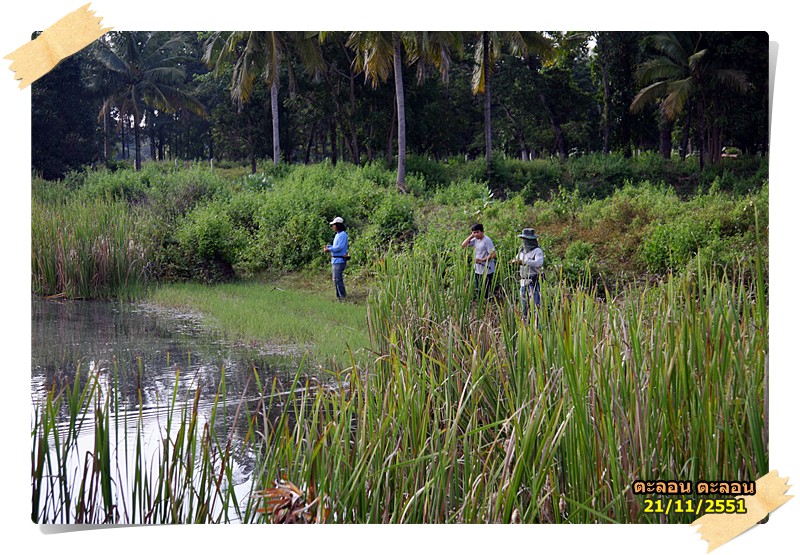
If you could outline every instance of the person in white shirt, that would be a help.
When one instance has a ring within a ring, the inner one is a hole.
[[[475,273],[475,285],[477,293],[488,297],[493,293],[492,280],[495,268],[496,253],[494,243],[484,232],[483,224],[477,223],[471,227],[471,234],[463,241],[461,247],[466,248],[471,247],[475,249],[474,269]]]
[[[530,301],[533,300],[534,305],[538,308],[540,304],[540,285],[539,280],[544,262],[544,254],[538,243],[538,237],[532,228],[526,228],[517,236],[522,239],[522,247],[516,257],[509,262],[514,265],[518,265],[520,274],[520,292],[523,317],[524,322],[528,322],[528,317]]]

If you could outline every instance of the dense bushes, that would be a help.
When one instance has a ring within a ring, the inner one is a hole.
[[[542,224],[540,229],[547,237],[552,261],[562,265],[574,277],[576,264],[589,258],[584,243],[592,244],[590,268],[596,279],[602,277],[608,284],[647,274],[655,275],[696,269],[700,266],[730,272],[743,261],[755,257],[758,227],[763,256],[766,260],[768,217],[768,188],[766,184],[755,193],[736,195],[718,192],[699,194],[683,200],[671,188],[644,183],[635,185],[628,184],[603,200],[586,201],[570,196],[570,211],[564,209],[565,200],[559,196],[547,202],[537,203],[537,218]]]
[[[329,221],[336,216],[344,217],[351,240],[351,272],[377,270],[376,264],[390,252],[419,244],[437,251],[458,248],[471,224],[480,220],[495,243],[501,262],[513,256],[519,247],[518,232],[524,227],[534,227],[540,234],[549,269],[562,271],[569,280],[602,280],[607,284],[706,265],[726,271],[755,253],[757,212],[762,250],[767,253],[768,187],[764,184],[752,185],[762,166],[742,159],[744,178],[731,167],[720,167],[707,186],[687,196],[679,194],[666,178],[688,172],[693,162],[683,164],[648,154],[631,160],[619,156],[575,158],[568,161],[536,160],[529,162],[499,160],[488,182],[479,162],[414,160],[416,171],[408,180],[409,196],[397,192],[394,172],[381,164],[265,165],[257,175],[246,175],[231,168],[222,172],[205,167],[178,168],[168,164],[150,164],[139,172],[127,169],[74,173],[62,182],[33,181],[34,210],[46,214],[55,207],[99,205],[128,207],[126,218],[134,218],[136,241],[147,254],[147,274],[158,279],[215,281],[263,273],[325,268],[329,261],[322,248],[333,239]],[[514,184],[518,191],[498,194],[491,182],[497,177]],[[61,219],[43,216],[34,218],[34,227],[56,226]],[[39,247],[47,233],[34,234],[34,251]],[[639,179],[653,173],[659,180]]]
[[[642,182],[663,183],[685,198],[700,192],[708,192],[715,184],[721,191],[742,194],[759,189],[768,178],[768,158],[748,157],[737,159],[724,159],[719,163],[699,171],[699,161],[695,158],[681,160],[675,157],[669,160],[654,152],[645,152],[627,159],[623,154],[572,156],[565,160],[550,158],[525,161],[517,159],[495,158],[492,162],[491,172],[487,172],[485,159],[467,160],[455,158],[439,163],[418,157],[409,158],[408,171],[423,176],[429,189],[434,189],[459,180],[484,181],[498,198],[520,193],[529,203],[550,198],[552,192],[562,188],[569,191],[576,190],[585,198],[602,199],[612,194],[627,182]]]

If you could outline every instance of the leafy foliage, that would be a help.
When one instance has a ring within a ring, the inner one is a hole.
[[[558,173],[567,184],[590,178],[602,186],[584,193],[579,186],[551,188],[547,197],[530,199],[525,192],[497,195],[485,181],[463,176],[447,184],[428,189],[420,176],[409,180],[415,195],[402,195],[395,190],[393,172],[378,164],[356,166],[344,163],[301,166],[268,164],[260,174],[223,176],[224,172],[197,166],[185,170],[170,164],[146,164],[140,172],[129,169],[73,173],[63,182],[36,181],[34,195],[38,202],[60,207],[99,202],[129,206],[148,239],[148,272],[149,278],[212,281],[262,273],[324,269],[330,262],[322,247],[334,238],[329,223],[335,216],[343,217],[351,242],[351,271],[373,274],[390,251],[410,250],[418,244],[439,250],[456,249],[472,223],[482,222],[502,258],[513,256],[519,247],[517,235],[524,226],[536,228],[550,267],[561,270],[572,281],[588,276],[611,287],[636,277],[694,270],[700,264],[724,273],[743,260],[752,259],[756,246],[756,212],[761,226],[760,247],[767,253],[768,185],[751,189],[754,165],[740,159],[745,174],[726,168],[707,185],[691,194],[680,194],[669,183],[632,180],[663,166],[673,166],[677,176],[684,170],[678,162],[659,161],[657,157],[626,161],[623,157],[531,164],[524,175],[533,176],[538,167],[548,179]],[[471,163],[440,164],[441,175],[469,175],[474,167]],[[610,184],[624,176],[635,176],[615,188]]]

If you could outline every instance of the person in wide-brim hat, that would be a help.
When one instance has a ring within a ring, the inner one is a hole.
[[[521,307],[524,321],[528,321],[529,304],[531,299],[537,308],[540,304],[540,286],[539,281],[544,262],[544,254],[538,243],[538,237],[533,228],[524,228],[518,237],[522,239],[522,247],[516,257],[509,262],[513,264],[518,265],[520,269],[520,287]]]

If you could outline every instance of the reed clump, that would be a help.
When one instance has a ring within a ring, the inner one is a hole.
[[[62,296],[70,298],[122,298],[131,296],[142,289],[147,281],[147,264],[150,259],[151,247],[140,219],[128,205],[118,201],[73,199],[58,203],[48,202],[34,198],[32,205],[32,292],[41,296]]]
[[[137,410],[124,410],[118,394],[120,387],[115,369],[113,377],[98,371],[84,376],[78,371],[72,384],[51,391],[34,411],[32,431],[32,521],[41,524],[120,524],[215,523],[247,519],[240,509],[233,483],[236,451],[232,435],[219,435],[217,420],[227,418],[224,400],[205,408],[200,406],[198,386],[194,398],[178,399],[178,375],[172,394],[158,410],[160,421],[155,433],[146,425],[141,402]],[[224,395],[224,378],[219,391]]]
[[[555,276],[546,279],[537,324],[527,325],[518,317],[513,289],[485,303],[471,299],[469,272],[454,253],[440,252],[385,261],[385,281],[372,295],[368,313],[375,363],[336,375],[347,387],[348,395],[317,389],[289,398],[286,406],[296,417],[293,425],[264,423],[266,442],[263,476],[287,476],[296,483],[312,484],[318,498],[326,500],[327,521],[391,523],[516,522],[540,523],[657,522],[660,516],[645,513],[631,488],[634,480],[754,480],[767,471],[764,380],[768,328],[764,288],[744,277],[760,273],[743,267],[735,279],[691,272],[602,300],[596,289],[574,288]],[[688,521],[692,515],[672,515],[671,522]]]

